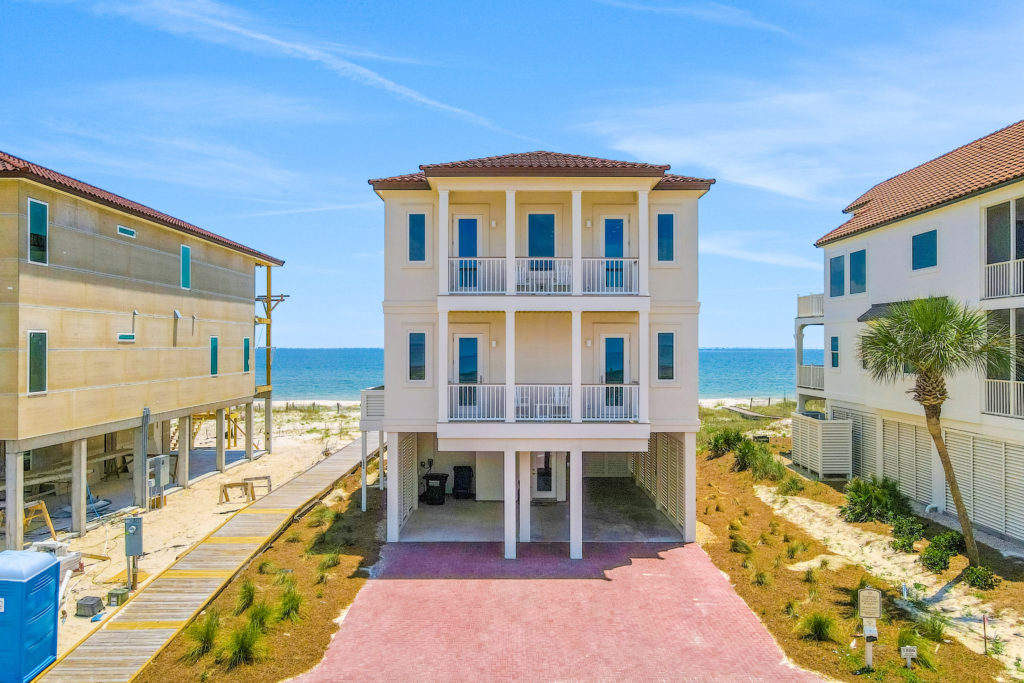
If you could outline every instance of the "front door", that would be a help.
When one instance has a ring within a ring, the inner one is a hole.
[[[555,479],[555,463],[554,452],[533,452],[532,457],[532,499],[552,499],[556,498]]]
[[[478,234],[479,222],[477,218],[467,218],[459,217],[457,221],[457,229],[456,233],[458,257],[458,285],[461,290],[471,290],[477,288],[478,268],[477,258],[478,254]]]
[[[603,364],[602,383],[606,385],[621,385],[629,383],[628,352],[628,337],[624,335],[607,335],[602,338],[602,352]],[[606,386],[605,392],[605,406],[619,407],[623,405],[624,389],[618,386]]]
[[[621,289],[623,285],[623,259],[625,251],[625,222],[623,218],[605,218],[604,224],[605,287],[609,289]]]

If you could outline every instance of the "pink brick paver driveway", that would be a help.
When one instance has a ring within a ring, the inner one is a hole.
[[[501,543],[400,543],[386,545],[375,575],[358,594],[319,667],[297,680],[305,683],[336,681],[426,681],[565,680],[819,681],[819,677],[786,664],[775,641],[697,544],[586,544],[584,561],[570,561],[566,544],[520,543],[518,560],[503,560]]]

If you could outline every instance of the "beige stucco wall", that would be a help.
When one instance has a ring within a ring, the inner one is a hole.
[[[0,321],[0,401],[17,406],[14,411],[0,410],[0,438],[11,441],[138,417],[144,406],[157,413],[251,396],[255,388],[255,336],[254,332],[255,260],[237,252],[25,180],[0,180]],[[49,203],[48,265],[27,261],[27,202],[30,197]],[[46,394],[27,396],[27,330],[42,330],[48,333],[48,385]],[[192,285],[188,291],[180,287],[180,245],[191,247]],[[219,338],[219,374],[210,376],[210,336]],[[243,373],[243,341],[247,336],[251,341],[250,372]],[[118,224],[137,230],[135,239],[117,235]],[[117,334],[135,332],[135,343],[117,343]],[[182,317],[175,322],[175,309]]]

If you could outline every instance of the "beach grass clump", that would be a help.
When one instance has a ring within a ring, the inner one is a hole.
[[[777,488],[777,491],[780,495],[787,496],[798,494],[804,490],[804,486],[801,480],[797,476],[789,475],[783,478]]]
[[[716,458],[721,457],[734,450],[743,442],[745,438],[742,432],[738,429],[730,427],[725,427],[711,434],[707,443],[707,447],[712,458]]]
[[[853,478],[845,486],[846,504],[840,507],[840,514],[846,522],[868,522],[873,521],[889,523],[896,517],[911,515],[911,507],[908,499],[899,490],[898,483],[890,479],[873,476],[869,479]]]
[[[194,663],[213,650],[220,628],[220,615],[215,609],[209,609],[202,618],[190,625],[186,631],[187,636],[194,644],[186,651],[184,658],[188,663]]]
[[[949,624],[949,619],[942,614],[932,613],[918,621],[917,629],[921,636],[935,642],[943,642],[945,632]]]
[[[771,575],[764,571],[756,571],[752,578],[752,584],[759,587],[771,587],[773,583]]]
[[[786,473],[784,465],[776,459],[770,448],[765,443],[759,443],[749,440],[745,440],[734,450],[734,461],[731,469],[737,472],[750,471],[755,481],[769,480],[776,481],[782,480]]]
[[[749,544],[743,539],[738,537],[732,539],[730,546],[730,550],[733,552],[749,555],[754,551]]]
[[[897,641],[897,649],[902,647],[913,646],[917,648],[917,656],[915,660],[919,665],[930,670],[934,670],[935,666],[932,658],[928,641],[919,634],[913,625],[907,625],[900,628]]]
[[[337,513],[331,508],[325,505],[318,505],[307,515],[307,525],[312,528],[320,528],[330,525],[334,520]]]
[[[333,552],[322,558],[318,564],[318,570],[323,571],[336,567],[340,564],[340,557],[339,553]]]
[[[804,639],[820,642],[838,642],[838,634],[835,619],[831,616],[827,614],[819,612],[814,612],[802,618],[798,623],[796,631],[799,636]]]
[[[224,648],[223,654],[227,664],[227,668],[231,669],[244,664],[253,664],[262,660],[265,655],[265,649],[262,642],[263,633],[257,626],[250,622],[240,626],[232,631]]]
[[[265,560],[261,561],[257,567],[257,573],[263,575],[272,574],[276,572],[276,566],[271,560]]]
[[[278,610],[278,619],[281,621],[298,621],[300,617],[300,611],[303,601],[302,595],[291,586],[282,594]]]
[[[236,599],[235,614],[239,615],[245,612],[253,603],[255,598],[256,588],[253,580],[248,578],[242,581],[238,595]]]
[[[273,615],[273,611],[266,601],[262,600],[254,603],[248,611],[248,619],[250,624],[252,624],[261,631],[266,631]]]
[[[743,528],[743,524],[741,520],[737,518],[738,519],[731,520],[728,524],[728,529],[731,531],[738,531]]]
[[[807,568],[804,573],[803,581],[808,584],[816,584],[818,580],[816,572],[814,568]]]

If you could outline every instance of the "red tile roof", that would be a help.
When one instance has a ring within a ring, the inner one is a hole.
[[[473,176],[560,176],[589,177],[600,176],[623,177],[648,177],[663,178],[653,189],[708,189],[714,180],[666,174],[670,166],[608,159],[543,151],[536,151],[437,164],[422,164],[418,173],[368,180],[375,189],[429,189],[428,177]]]
[[[92,201],[120,210],[143,219],[152,221],[178,231],[219,245],[253,257],[258,260],[279,266],[283,265],[284,261],[253,249],[156,210],[39,165],[0,151],[0,178],[26,178]]]
[[[1013,180],[1024,178],[1024,120],[1013,124],[891,178],[873,187],[844,209],[844,213],[853,213],[853,217],[818,240],[815,246],[821,246],[920,212],[932,209]]]

